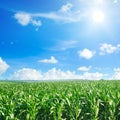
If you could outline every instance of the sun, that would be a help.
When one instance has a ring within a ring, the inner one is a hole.
[[[95,23],[102,23],[104,20],[104,13],[101,11],[94,11],[92,15],[92,18]]]

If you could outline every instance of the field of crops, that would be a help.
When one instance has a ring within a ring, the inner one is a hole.
[[[16,82],[0,82],[0,120],[120,120],[120,81],[72,81],[68,82]]]

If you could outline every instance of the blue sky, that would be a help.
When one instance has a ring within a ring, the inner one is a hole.
[[[120,79],[120,64],[119,60],[120,56],[120,35],[119,31],[120,21],[120,0],[75,0],[77,1],[69,0],[52,0],[49,2],[45,0],[44,1],[40,0],[31,1],[25,0],[22,2],[18,0],[5,0],[0,2],[0,79],[14,79],[25,80],[33,79],[31,80],[48,79],[112,79]]]

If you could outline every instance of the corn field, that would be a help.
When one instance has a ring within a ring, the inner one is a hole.
[[[60,82],[0,82],[0,120],[120,120],[120,81],[74,81],[66,82],[62,81],[62,82],[58,81]]]

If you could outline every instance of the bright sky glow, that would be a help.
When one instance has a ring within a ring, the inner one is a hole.
[[[120,0],[50,0],[50,4],[47,0],[31,0],[33,1],[26,0],[22,1],[18,0],[1,0],[0,3],[0,79],[18,79],[22,80],[29,79],[37,80],[64,79],[94,79],[96,80],[104,78],[105,79],[120,79],[120,14]]]
[[[92,15],[92,17],[93,21],[97,23],[101,23],[104,22],[104,13],[101,11],[94,11]]]

